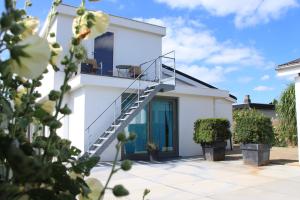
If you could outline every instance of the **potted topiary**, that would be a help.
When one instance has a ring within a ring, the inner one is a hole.
[[[255,110],[251,109],[236,111],[234,118],[235,123],[234,127],[234,131],[237,141],[242,144],[240,147],[242,151],[244,163],[252,165],[259,166],[268,164],[270,155],[270,151],[272,144],[274,140],[274,134],[272,126],[271,118],[265,116],[261,113]]]
[[[156,144],[151,142],[150,142],[148,143],[147,144],[147,149],[149,156],[150,161],[152,161],[157,160],[158,156],[158,148]]]
[[[205,160],[216,161],[220,161],[225,159],[226,140],[230,138],[231,134],[230,129],[230,123],[227,119],[215,118],[210,118],[206,119],[201,119],[197,120],[194,124],[194,141],[197,143],[201,144],[203,152],[204,158]]]

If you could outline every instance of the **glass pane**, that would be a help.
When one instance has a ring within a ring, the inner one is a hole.
[[[152,130],[152,141],[158,146],[160,151],[163,152],[173,151],[173,103],[172,101],[160,100],[154,100],[152,104],[152,122],[151,126]]]
[[[148,128],[147,130],[148,125],[147,120],[148,122],[147,115],[148,111],[147,106],[146,107],[142,109],[140,113],[132,120],[124,130],[125,134],[134,133],[136,134],[136,139],[134,142],[130,142],[125,144],[125,154],[132,154],[145,153],[147,152],[146,148],[147,144],[147,136]],[[125,95],[123,99],[126,99],[126,101],[130,101],[130,95],[128,99],[128,95]],[[123,106],[127,106],[125,102]]]

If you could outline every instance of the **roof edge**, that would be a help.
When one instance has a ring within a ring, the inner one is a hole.
[[[216,87],[200,80],[185,73],[176,69],[175,70],[176,73],[181,75],[187,78],[203,85],[212,89],[220,89]],[[168,70],[173,71],[174,69],[164,64],[163,63],[162,67]],[[230,97],[236,100],[237,100],[237,97],[233,96],[235,95],[229,94],[229,98]]]

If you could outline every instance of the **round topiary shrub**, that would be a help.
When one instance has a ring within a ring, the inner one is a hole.
[[[230,122],[226,119],[218,118],[210,118],[206,119],[201,119],[197,120],[194,124],[194,140],[196,143],[203,144],[208,144],[221,141],[224,141],[230,138],[231,136],[230,126]]]
[[[255,110],[251,109],[245,109],[243,110],[237,111],[234,115],[234,134],[237,142],[245,144],[251,144],[249,143],[260,144],[265,144],[272,145],[274,140],[274,134],[271,120],[270,118]]]

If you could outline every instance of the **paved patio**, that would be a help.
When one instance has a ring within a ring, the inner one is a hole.
[[[300,194],[300,167],[295,159],[294,149],[290,149],[274,148],[271,154],[272,164],[259,168],[243,165],[239,152],[237,150],[230,153],[227,157],[227,161],[217,162],[209,162],[205,161],[201,158],[190,158],[151,163],[141,161],[135,162],[133,168],[128,172],[120,172],[113,177],[111,186],[118,184],[124,184],[130,192],[130,196],[120,199],[141,200],[144,189],[147,188],[152,190],[147,199],[152,200],[225,200],[240,200],[238,199],[249,200],[257,199],[274,200],[299,200]],[[110,168],[111,163],[100,163],[99,167],[95,168],[91,176],[96,177],[104,182],[107,178]],[[109,200],[117,199],[108,192],[104,199]]]

